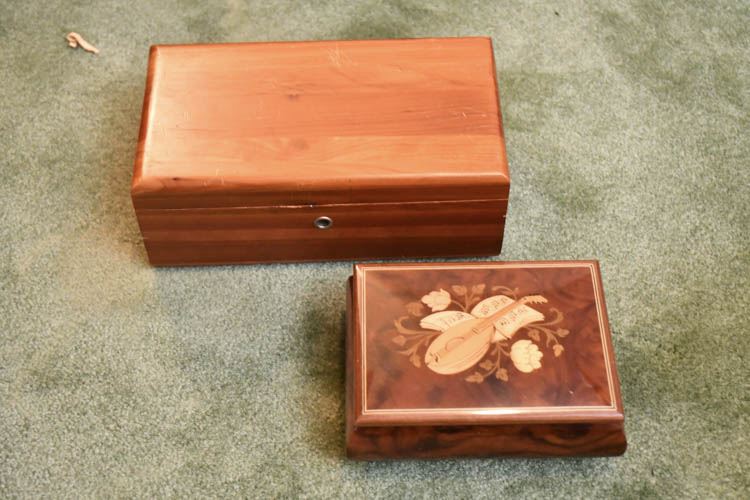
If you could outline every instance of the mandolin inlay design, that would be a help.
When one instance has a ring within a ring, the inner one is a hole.
[[[417,368],[424,366],[433,372],[444,375],[462,374],[467,382],[480,384],[492,376],[505,383],[513,373],[530,374],[541,368],[543,360],[560,357],[565,350],[561,341],[571,333],[560,326],[564,319],[563,313],[554,307],[546,307],[547,299],[541,295],[517,296],[518,290],[503,286],[492,286],[487,295],[485,283],[471,286],[454,285],[447,289],[432,290],[417,301],[406,304],[407,314],[394,321],[395,330],[392,342],[399,346],[398,353],[409,357],[410,362]],[[410,323],[417,323],[420,328],[411,328]],[[472,368],[473,372],[467,375],[463,373]]]

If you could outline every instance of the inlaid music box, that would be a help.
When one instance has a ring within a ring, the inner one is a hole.
[[[423,256],[494,255],[500,253],[509,189],[509,180],[491,40],[484,38],[258,43],[151,47],[142,120],[131,191],[132,199],[151,264],[178,265]]]
[[[520,456],[621,455],[625,450],[624,417],[598,262],[594,261],[564,261],[556,262],[522,262],[355,265],[349,284],[347,351],[346,447],[348,456],[355,459],[418,458],[509,455]]]

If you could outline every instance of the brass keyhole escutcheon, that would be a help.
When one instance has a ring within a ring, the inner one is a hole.
[[[314,222],[314,226],[319,229],[328,229],[333,226],[333,221],[330,217],[324,216],[322,216],[317,218]]]

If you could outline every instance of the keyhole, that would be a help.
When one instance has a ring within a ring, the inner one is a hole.
[[[322,216],[317,218],[314,222],[314,226],[319,229],[326,229],[330,228],[333,224],[333,222],[331,218],[326,216]]]

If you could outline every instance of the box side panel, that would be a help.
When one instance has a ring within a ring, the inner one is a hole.
[[[622,424],[551,424],[486,426],[360,427],[347,429],[347,453],[350,458],[365,460],[415,458],[475,457],[502,456],[554,457],[573,456],[612,456],[624,454],[627,446]]]
[[[500,253],[507,203],[498,199],[468,202],[426,203],[223,209],[136,210],[150,260],[153,265],[182,265],[379,258],[398,257],[494,255]],[[333,224],[327,229],[316,228],[315,221],[321,217],[329,217]]]
[[[131,195],[134,206],[138,209],[140,187],[143,180],[143,169],[146,153],[146,141],[153,118],[155,101],[154,102],[153,95],[156,90],[155,84],[158,70],[159,46],[152,46],[149,55],[149,59],[142,111],[138,142],[134,164],[134,169],[131,184]]]
[[[354,335],[355,319],[355,306],[353,294],[354,277],[350,277],[347,282],[347,300],[346,321],[345,344],[345,437],[348,456],[350,454],[349,447],[349,442],[355,442],[356,438],[353,434],[354,430],[355,410],[354,406],[355,382],[354,366],[355,362],[354,358],[356,350],[354,343],[355,339]],[[351,452],[356,454],[357,450],[355,449]]]
[[[598,294],[601,298],[601,309],[602,321],[605,332],[604,340],[606,344],[612,373],[614,393],[615,405],[619,412],[624,416],[624,409],[622,401],[621,390],[614,350],[610,325],[608,317],[606,302],[604,295],[603,283],[600,266],[598,260],[590,261],[594,268],[594,285]]]
[[[505,177],[504,187],[507,189],[509,196],[509,191],[511,179],[507,157],[507,149],[504,130],[503,121],[501,98],[499,93],[498,76],[496,63],[496,59],[494,53],[494,45],[490,38],[490,55],[492,63],[492,74],[493,86],[495,90],[495,100],[496,110],[498,117],[498,129],[500,141],[499,146],[502,170]]]

